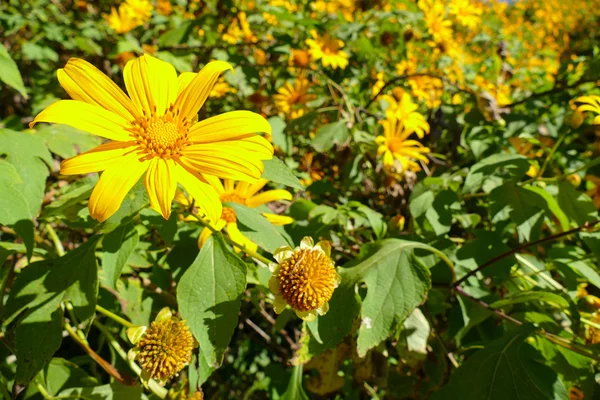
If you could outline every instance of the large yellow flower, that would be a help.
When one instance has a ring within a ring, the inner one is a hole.
[[[316,98],[316,96],[308,93],[310,86],[310,82],[302,76],[298,76],[293,85],[287,81],[285,85],[278,89],[277,94],[272,97],[278,110],[293,119],[300,117],[307,111],[306,104]]]
[[[376,137],[376,142],[379,146],[378,153],[383,156],[383,161],[384,167],[390,167],[394,165],[396,160],[399,162],[402,170],[396,172],[413,171],[418,171],[420,168],[417,161],[422,161],[427,164],[430,160],[424,155],[430,153],[430,149],[419,142],[415,140],[408,140],[408,137],[415,132],[408,129],[393,115],[388,115],[386,119],[379,122],[384,128],[384,135]]]
[[[255,208],[274,201],[288,200],[292,200],[292,195],[289,191],[280,189],[270,190],[257,194],[267,183],[267,180],[261,179],[252,184],[245,182],[238,182],[237,184],[231,180],[224,180],[222,183],[219,179],[212,177],[207,177],[208,182],[217,192],[222,203],[231,202],[239,203],[251,208]],[[227,232],[231,239],[244,246],[250,252],[254,252],[258,249],[256,244],[244,236],[238,228],[236,215],[234,210],[229,207],[223,207],[221,217],[212,225],[215,229],[220,230],[226,227]],[[278,226],[284,225],[294,222],[291,217],[269,213],[261,214],[272,224]],[[212,232],[209,228],[203,228],[197,244],[201,247],[210,236]]]
[[[232,68],[227,62],[218,61],[209,63],[198,73],[184,73],[178,76],[172,65],[147,55],[128,61],[123,73],[129,97],[114,83],[94,66],[81,59],[70,59],[64,69],[58,70],[59,83],[74,100],[61,100],[49,106],[34,119],[31,126],[39,122],[62,123],[105,138],[111,141],[61,163],[61,173],[67,175],[103,172],[91,195],[89,202],[90,216],[102,222],[118,210],[126,194],[143,175],[151,206],[166,218],[170,216],[172,201],[179,181],[210,219],[215,221],[221,214],[221,204],[217,194],[211,186],[201,181],[201,174],[254,182],[261,176],[264,168],[262,161],[272,158],[273,149],[270,143],[255,132],[270,132],[270,125],[262,116],[248,111],[232,111],[197,122],[197,114],[222,72]]]
[[[600,125],[600,96],[592,95],[582,96],[574,100],[577,103],[582,103],[578,106],[577,111],[580,112],[589,111],[593,113],[598,114],[594,117],[593,124]]]
[[[344,47],[344,41],[334,38],[327,34],[321,37],[315,29],[310,32],[314,39],[307,39],[306,44],[310,47],[309,52],[311,56],[314,60],[321,60],[323,66],[327,67],[331,66],[334,70],[338,68],[344,69],[348,64],[348,57],[347,53],[340,49]]]
[[[412,100],[409,94],[404,92],[399,96],[401,101],[397,101],[395,97],[388,95],[382,96],[382,98],[388,105],[386,109],[386,116],[390,117],[394,117],[404,126],[405,130],[415,132],[419,138],[423,138],[425,134],[428,134],[430,130],[430,126],[423,115],[416,111],[418,109],[418,105],[412,102]]]

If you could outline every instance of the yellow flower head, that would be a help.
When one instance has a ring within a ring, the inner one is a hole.
[[[386,116],[390,117],[394,117],[403,125],[406,130],[415,132],[419,138],[423,138],[425,134],[428,134],[430,130],[430,126],[423,115],[416,111],[418,109],[418,105],[412,102],[412,100],[409,94],[404,92],[399,96],[401,100],[397,101],[395,97],[387,95],[381,97],[388,105],[386,109]]]
[[[445,3],[433,0],[419,1],[419,7],[424,13],[424,20],[429,32],[432,36],[434,41],[439,44],[447,42],[451,40],[453,35],[452,28],[452,22],[446,19]]]
[[[220,77],[213,87],[209,95],[209,98],[221,98],[225,96],[226,94],[231,93],[236,93],[237,91],[236,89],[232,87],[225,81],[223,77]]]
[[[306,236],[301,242],[300,246],[293,249],[287,246],[279,248],[273,255],[277,262],[269,265],[273,273],[269,283],[269,288],[275,297],[274,306],[276,312],[281,314],[287,303],[301,319],[308,321],[314,320],[317,314],[324,315],[329,309],[328,302],[331,298],[334,290],[341,281],[341,277],[336,271],[333,261],[330,256],[331,248],[329,241],[320,241],[315,245],[313,239]]]
[[[310,53],[304,50],[295,49],[291,49],[290,51],[289,66],[304,67],[308,66],[310,59]]]
[[[137,17],[132,9],[125,3],[118,8],[118,12],[113,6],[109,15],[103,15],[108,24],[116,33],[121,34],[128,32],[140,25],[140,21]]]
[[[582,96],[574,100],[577,103],[582,103],[578,106],[576,111],[582,113],[586,111],[592,112],[592,113],[596,114],[593,120],[593,124],[600,125],[600,96],[594,95],[587,96]]]
[[[242,204],[250,208],[256,208],[275,201],[292,200],[292,195],[289,191],[280,189],[270,190],[261,193],[257,193],[269,182],[264,179],[260,179],[256,183],[252,184],[245,182],[235,182],[231,180],[224,180],[223,182],[213,177],[206,177],[209,183],[219,195],[220,201],[222,203],[232,202]],[[220,230],[226,227],[228,233],[231,239],[239,244],[243,244],[249,252],[255,252],[257,249],[257,245],[242,234],[237,225],[237,220],[235,212],[231,207],[223,207],[220,218],[212,225],[214,229]],[[290,217],[269,213],[261,213],[272,224],[277,226],[292,223],[294,220]],[[208,228],[204,228],[199,237],[198,244],[200,248],[211,235],[212,231]]]
[[[481,4],[470,0],[451,0],[449,4],[449,12],[458,23],[470,29],[474,29],[481,24],[481,18],[483,11]]]
[[[151,16],[153,8],[152,4],[147,0],[126,0],[126,3],[134,12],[141,20],[147,21]]]
[[[277,94],[273,96],[274,101],[277,108],[280,112],[285,114],[291,118],[289,119],[294,119],[304,115],[307,109],[306,104],[316,98],[316,96],[307,92],[311,86],[309,80],[302,76],[298,76],[293,85],[287,82],[282,87],[278,89]]]
[[[158,0],[156,9],[159,14],[166,16],[170,15],[172,13],[173,9],[171,2],[171,0]]]
[[[132,360],[137,359],[143,371],[142,380],[146,384],[150,377],[163,385],[169,379],[173,377],[190,362],[193,349],[198,346],[185,321],[180,320],[173,316],[169,308],[163,308],[149,327],[143,326],[128,328],[127,333],[128,338],[136,347],[130,350],[128,357]]]
[[[198,73],[184,73],[178,76],[173,66],[148,55],[128,61],[123,71],[124,79],[129,96],[99,70],[84,60],[72,59],[57,73],[59,82],[73,99],[57,101],[41,112],[30,125],[40,122],[62,123],[107,139],[111,141],[61,163],[61,175],[85,174],[103,171],[91,195],[89,202],[90,216],[103,222],[118,210],[124,198],[136,182],[143,176],[151,207],[168,219],[171,212],[171,205],[178,183],[182,184],[210,220],[215,221],[221,216],[221,203],[213,188],[200,180],[200,174],[253,182],[260,178],[264,168],[262,161],[272,158],[273,148],[269,142],[254,132],[272,132],[269,123],[260,115],[247,111],[233,111],[199,121],[197,115],[221,73],[232,68],[227,62],[219,61],[209,63]]]
[[[417,161],[428,163],[429,159],[424,155],[430,153],[430,149],[426,147],[416,140],[410,140],[406,139],[415,132],[408,129],[393,115],[388,115],[386,119],[379,122],[384,127],[384,135],[376,137],[376,142],[379,146],[378,153],[383,156],[383,161],[384,167],[390,167],[395,166],[399,173],[406,171],[418,171],[420,168]],[[399,161],[400,165],[396,165],[395,161]]]
[[[344,41],[331,37],[328,33],[321,37],[315,29],[310,32],[314,39],[307,39],[306,43],[309,47],[309,53],[314,60],[321,60],[323,66],[327,67],[331,66],[334,70],[338,68],[345,69],[348,64],[348,55],[342,49],[344,46]]]
[[[248,44],[255,43],[259,40],[254,34],[250,28],[250,24],[248,23],[246,13],[241,11],[233,22],[228,28],[226,33],[222,37],[225,41],[231,44],[236,44],[242,40]]]

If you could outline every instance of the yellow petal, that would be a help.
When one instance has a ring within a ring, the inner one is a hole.
[[[151,207],[162,215],[165,219],[169,219],[171,212],[171,204],[176,192],[177,184],[177,180],[175,174],[175,164],[173,160],[166,160],[158,157],[151,160],[145,178],[145,185],[148,195]]]
[[[148,167],[149,161],[139,161],[137,154],[132,154],[124,156],[118,164],[112,166],[103,172],[92,193],[88,205],[91,217],[99,221],[103,222],[118,210],[123,200],[132,187],[136,184],[139,179]]]
[[[248,111],[232,111],[209,118],[203,120],[193,125],[190,129],[190,138],[191,142],[196,144],[244,138],[251,133],[263,132],[271,134],[271,127],[267,120],[258,114]]]
[[[175,164],[175,169],[178,182],[182,184],[186,190],[194,199],[196,205],[210,222],[214,223],[220,219],[222,211],[222,205],[218,195],[214,189],[208,184],[201,181],[198,177],[187,171],[184,167],[179,164]]]
[[[223,184],[222,184],[220,179],[214,176],[210,175],[202,175],[202,176],[206,181],[208,183],[212,186],[219,195],[223,194],[225,190]]]
[[[34,121],[29,124],[31,129],[36,123],[43,122],[65,124],[89,133],[109,139],[117,141],[128,141],[132,139],[129,132],[124,129],[130,125],[128,121],[119,115],[106,110],[99,106],[90,104],[75,100],[60,100],[50,105],[35,117]]]
[[[193,80],[196,77],[197,73],[189,72],[184,72],[179,75],[177,79],[178,89],[178,96],[186,89]]]
[[[177,96],[177,75],[174,67],[170,64],[153,57],[147,54],[129,61],[126,65],[123,72],[125,85],[132,100],[140,112],[145,112],[147,116],[156,113],[156,115],[164,115],[166,109],[174,103]]]
[[[229,70],[234,71],[229,63],[222,61],[214,61],[207,64],[191,81],[182,91],[177,97],[175,104],[177,108],[181,111],[181,117],[187,117],[189,121],[194,118],[206,100],[214,85],[223,71]]]
[[[101,145],[81,154],[66,160],[61,163],[60,173],[63,175],[86,174],[96,172],[103,171],[121,161],[122,157],[132,152],[136,151],[137,147],[136,142],[131,141],[129,142],[112,142]]]
[[[269,213],[263,213],[262,215],[273,225],[277,226],[281,226],[289,224],[295,221],[292,217],[281,215]]]
[[[252,196],[262,189],[268,182],[268,180],[264,179],[259,179],[258,181],[250,185],[245,194],[245,198],[246,196],[247,198]]]
[[[232,222],[227,224],[227,232],[229,236],[232,240],[238,244],[242,245],[246,251],[251,254],[256,252],[258,248],[256,244],[244,236],[238,228],[236,222]],[[236,252],[242,250],[236,247],[235,247]]]
[[[263,160],[272,158],[272,153],[264,145],[269,143],[263,138],[259,136],[255,136],[241,140],[236,140],[212,143],[213,144],[199,144],[186,147],[183,151],[183,155],[179,160],[190,169],[199,173],[210,175],[225,179],[248,181],[254,183],[256,179],[260,178],[264,169]]]
[[[289,191],[281,189],[271,190],[266,191],[254,196],[247,200],[247,205],[250,207],[257,207],[264,204],[274,201],[287,200],[292,200],[293,196]]]
[[[71,58],[63,69],[59,69],[57,73],[58,79],[61,85],[72,99],[82,101],[93,105],[97,105],[107,110],[117,114],[129,121],[136,119],[140,114],[129,97],[110,79],[98,69],[87,61],[76,58]]]
[[[207,227],[205,227],[202,231],[198,238],[198,247],[201,248],[202,248],[204,244],[212,234],[212,230],[211,230]]]

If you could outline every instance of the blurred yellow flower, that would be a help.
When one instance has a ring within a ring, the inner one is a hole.
[[[30,126],[43,122],[66,124],[112,141],[61,162],[61,175],[86,174],[103,171],[91,195],[89,202],[90,216],[103,222],[117,211],[128,192],[143,175],[151,207],[168,220],[178,183],[182,184],[211,221],[218,219],[222,210],[218,195],[211,186],[200,180],[200,174],[254,182],[261,176],[264,168],[262,161],[272,158],[273,148],[269,142],[254,132],[271,132],[270,124],[261,116],[248,111],[233,111],[199,121],[197,115],[221,73],[232,68],[227,62],[219,61],[209,63],[198,73],[187,72],[178,76],[173,66],[148,55],[127,62],[123,74],[129,97],[105,75],[86,61],[73,58],[57,73],[60,84],[74,100],[58,100],[39,113]]]
[[[419,1],[419,7],[424,13],[424,20],[428,30],[433,39],[437,43],[444,43],[450,41],[453,35],[452,28],[452,22],[446,19],[446,11],[444,2],[433,0],[425,0],[423,1]]]
[[[283,113],[291,119],[294,119],[304,115],[307,110],[306,104],[316,98],[316,96],[307,92],[311,86],[309,80],[300,75],[296,79],[293,85],[288,82],[278,89],[277,94],[273,96],[274,103],[279,112]]]
[[[303,50],[291,49],[290,52],[289,65],[292,66],[301,67],[305,67],[309,65],[310,61],[310,55],[307,51]]]
[[[574,100],[577,103],[582,103],[577,107],[577,111],[581,113],[588,111],[597,114],[593,120],[593,124],[598,125],[600,124],[600,96],[594,95],[587,96],[582,96]]]
[[[312,30],[311,33],[313,39],[307,39],[306,44],[310,47],[309,52],[313,60],[321,60],[322,66],[327,67],[331,66],[334,70],[338,68],[345,69],[348,64],[348,55],[342,50],[340,49],[344,47],[344,41],[331,37],[328,33],[321,37],[316,30]]]
[[[215,190],[219,196],[221,203],[232,202],[239,203],[251,208],[259,207],[274,201],[291,200],[293,195],[288,191],[280,189],[270,190],[261,193],[257,193],[269,182],[267,180],[261,179],[252,184],[245,182],[238,182],[236,183],[232,180],[226,180],[222,181],[213,177],[206,177],[208,182]],[[237,225],[237,220],[235,212],[231,207],[223,207],[221,217],[210,225],[215,229],[220,230],[226,228],[229,236],[232,240],[244,246],[246,250],[251,253],[257,251],[257,245],[242,234]],[[277,226],[289,224],[295,221],[290,217],[269,213],[261,213],[272,224]],[[201,233],[198,240],[198,246],[201,247],[211,235],[212,231],[206,227]],[[236,248],[236,252],[241,250]]]
[[[233,22],[228,28],[225,34],[223,34],[222,39],[231,44],[236,44],[241,41],[242,41],[248,44],[255,43],[258,41],[257,37],[253,33],[247,20],[246,12],[239,12],[236,18]]]
[[[395,165],[395,160],[399,161],[401,169],[400,173],[407,170],[414,171],[421,170],[417,161],[421,161],[427,164],[430,160],[424,155],[430,153],[430,149],[419,142],[415,140],[408,140],[408,137],[415,132],[405,128],[403,124],[393,115],[387,115],[386,119],[379,122],[383,127],[384,135],[377,136],[376,141],[378,147],[378,154],[383,155],[383,161],[384,167],[390,167]]]
[[[104,15],[105,20],[107,21],[110,27],[118,33],[121,34],[128,32],[131,30],[148,22],[151,16],[153,8],[148,0],[127,0],[119,5],[118,11],[113,7],[110,15]]]
[[[231,93],[236,93],[237,91],[236,89],[232,87],[225,81],[223,77],[220,77],[213,87],[209,95],[210,98],[221,98],[225,96],[226,94]]]
[[[157,13],[161,14],[162,15],[167,16],[171,14],[173,10],[173,8],[170,0],[157,0],[157,4],[156,9]]]
[[[430,126],[423,115],[416,111],[418,109],[418,105],[412,102],[410,95],[405,92],[400,95],[400,99],[398,102],[395,97],[388,95],[381,96],[382,98],[388,105],[385,111],[386,113],[386,117],[395,117],[399,123],[403,124],[405,130],[415,132],[419,138],[423,138],[425,134],[428,134],[430,130]]]
[[[377,95],[384,86],[385,85],[384,76],[384,71],[379,71],[376,75],[376,81],[372,88],[371,92],[371,96],[373,97]]]
[[[258,48],[256,50],[255,48],[254,55],[255,61],[257,65],[266,65],[267,63],[267,55],[262,49]]]
[[[475,29],[481,22],[481,18],[483,11],[480,3],[469,0],[451,0],[449,4],[449,14],[460,24],[470,29]]]

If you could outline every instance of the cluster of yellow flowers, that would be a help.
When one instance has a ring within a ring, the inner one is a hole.
[[[148,0],[127,0],[119,5],[118,10],[113,7],[110,14],[104,16],[110,27],[120,34],[126,33],[139,26],[146,24],[150,19],[154,8]]]

